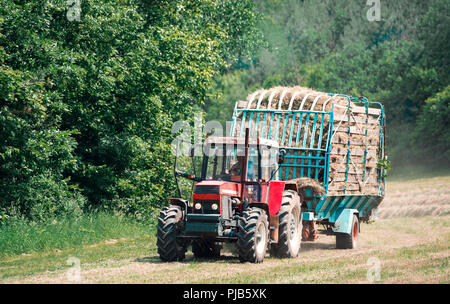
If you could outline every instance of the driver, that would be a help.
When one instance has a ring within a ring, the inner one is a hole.
[[[230,163],[230,174],[234,176],[240,176],[241,174],[242,163],[244,162],[245,158],[244,156],[237,156],[237,160],[234,161]]]
[[[230,175],[235,176],[239,176],[241,175],[241,171],[242,165],[240,164],[243,164],[245,159],[245,156],[237,156],[237,161],[231,162],[230,171]],[[253,165],[253,161],[251,160],[249,160],[247,175],[247,178],[253,179],[254,178]]]

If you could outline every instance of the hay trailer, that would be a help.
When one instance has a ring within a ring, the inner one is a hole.
[[[269,90],[262,90],[250,95],[247,101],[237,102],[234,111],[230,136],[243,136],[243,128],[249,128],[251,135],[260,138],[272,139],[279,143],[279,148],[286,150],[285,162],[281,164],[278,173],[278,179],[286,181],[296,180],[301,200],[303,229],[301,238],[305,241],[314,241],[320,233],[336,236],[336,247],[343,249],[355,248],[360,230],[360,221],[368,221],[384,197],[385,187],[385,174],[387,160],[384,149],[385,141],[385,116],[383,106],[377,102],[370,102],[364,97],[354,97],[338,94],[326,94],[303,88],[276,88]]]

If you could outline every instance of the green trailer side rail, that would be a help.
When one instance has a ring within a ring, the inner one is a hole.
[[[250,107],[256,95],[256,93],[245,107],[239,107],[237,102],[235,106],[231,125],[230,136],[243,136],[244,128],[249,128],[251,136],[279,141],[280,149],[286,149],[285,163],[281,164],[278,173],[279,180],[288,180],[303,177],[308,177],[319,181],[326,190],[324,195],[312,197],[307,203],[307,213],[305,217],[311,220],[326,222],[332,224],[340,223],[332,229],[336,232],[346,232],[344,221],[356,214],[363,220],[367,220],[373,211],[381,202],[384,196],[385,183],[383,166],[376,168],[376,178],[379,191],[378,195],[350,194],[347,190],[347,184],[352,161],[352,147],[350,122],[348,126],[348,150],[346,156],[345,182],[344,195],[329,195],[329,179],[333,132],[333,125],[336,105],[332,103],[331,112],[324,111],[325,105],[322,110],[315,110],[314,105],[319,97],[317,97],[309,110],[303,109],[304,99],[298,110],[292,110],[292,99],[287,110],[281,109],[282,93],[278,108],[270,110],[271,96],[266,110],[259,107],[264,96],[262,93],[255,107]],[[377,162],[381,162],[384,158],[385,130],[385,115],[383,106],[377,102],[371,102],[362,96],[358,98],[339,94],[327,94],[331,99],[338,96],[347,98],[348,104],[346,111],[347,121],[351,122],[352,107],[364,108],[366,116],[365,136],[368,137],[368,116],[377,108],[378,120],[380,126]],[[367,158],[367,145],[364,152],[364,166],[362,174],[362,181],[368,179],[366,164]]]

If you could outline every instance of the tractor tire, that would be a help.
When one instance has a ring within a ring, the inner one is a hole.
[[[300,198],[297,192],[291,190],[287,190],[283,192],[282,204],[279,213],[279,228],[278,243],[271,244],[270,252],[271,256],[282,258],[291,258],[296,257],[299,253],[302,235],[302,228],[303,224],[301,216],[301,209]]]
[[[259,263],[263,262],[267,250],[269,238],[269,233],[268,218],[265,211],[256,207],[250,207],[245,211],[239,221],[239,230],[237,234],[238,239],[236,245],[240,261],[243,262]]]
[[[192,241],[192,251],[196,259],[197,258],[218,258],[220,257],[220,253],[222,246],[217,244],[213,241],[205,239],[197,239]]]
[[[357,216],[353,215],[352,227],[351,234],[344,233],[340,233],[336,234],[336,248],[339,249],[352,249],[357,248],[357,243],[359,232],[360,227],[359,226],[359,220]]]
[[[171,205],[171,206],[163,208],[160,213],[158,220],[157,231],[157,246],[160,259],[167,262],[180,261],[184,259],[188,243],[184,241],[177,240],[176,236],[179,234],[182,228],[183,218],[181,208],[177,206]]]

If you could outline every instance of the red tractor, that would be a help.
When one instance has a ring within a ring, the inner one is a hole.
[[[239,257],[242,262],[259,263],[263,261],[268,249],[273,257],[296,257],[299,252],[302,234],[302,207],[295,182],[277,180],[279,166],[284,160],[284,150],[279,151],[278,143],[272,140],[256,138],[249,138],[249,133],[247,128],[244,137],[208,137],[203,146],[201,173],[197,176],[183,173],[175,169],[175,175],[190,179],[196,183],[193,189],[192,202],[179,198],[169,198],[171,205],[162,209],[158,220],[157,233],[157,245],[160,258],[164,261],[179,261],[184,259],[188,246],[191,245],[194,256],[198,258],[219,257],[223,242],[235,243]],[[191,150],[192,158],[195,153]]]

